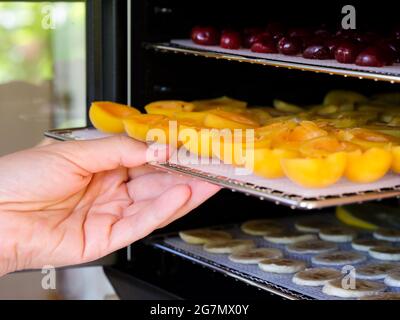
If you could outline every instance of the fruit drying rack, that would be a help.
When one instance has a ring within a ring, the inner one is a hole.
[[[380,68],[370,67],[360,67],[353,64],[340,64],[332,60],[313,60],[295,56],[287,56],[280,54],[265,54],[252,52],[248,49],[238,50],[231,50],[222,48],[218,46],[204,46],[198,45],[187,39],[179,39],[161,43],[145,43],[144,48],[161,52],[190,55],[209,58],[220,59],[275,67],[279,67],[319,73],[325,73],[333,75],[340,75],[346,77],[355,77],[361,79],[372,79],[376,81],[387,81],[393,83],[400,83],[400,64]]]
[[[293,274],[277,274],[265,272],[259,269],[257,265],[249,264],[251,265],[235,263],[229,260],[227,255],[209,253],[203,250],[201,245],[193,245],[186,243],[175,233],[154,236],[147,239],[146,243],[156,248],[205,267],[217,272],[222,273],[226,276],[234,279],[281,297],[285,299],[296,300],[336,300],[341,298],[325,295],[322,291],[322,287],[312,287],[296,285],[292,281]],[[311,262],[312,255],[308,254],[300,254],[290,253],[285,250],[285,245],[269,243],[260,236],[253,236],[243,233],[238,225],[225,225],[216,227],[213,229],[228,231],[236,238],[245,239],[253,239],[258,247],[268,247],[281,249],[285,257],[306,261],[307,267],[318,267]],[[294,221],[303,217],[297,214],[295,218],[282,218],[278,221],[289,227],[293,227]],[[350,243],[338,243],[339,250],[358,252],[353,249]],[[366,264],[380,261],[368,257],[368,253],[361,253],[367,255],[367,260],[355,265],[355,267]],[[338,222],[333,215],[329,214],[324,216],[325,221]],[[370,237],[367,232],[359,232],[360,237]],[[398,292],[399,290],[395,288],[389,288],[385,291],[392,292]],[[340,270],[342,266],[334,267]]]
[[[320,189],[307,189],[296,186],[287,179],[268,180],[253,175],[243,176],[236,176],[236,172],[234,168],[229,165],[206,165],[200,164],[196,165],[184,164],[180,163],[171,159],[171,160],[165,163],[152,163],[150,165],[158,169],[200,179],[220,186],[228,189],[257,197],[262,200],[268,200],[278,204],[286,205],[293,209],[319,209],[327,207],[337,206],[368,201],[385,199],[396,197],[400,198],[400,180],[398,176],[389,174],[382,179],[374,183],[368,184],[356,184],[345,181],[341,181],[331,187]],[[97,138],[107,136],[92,128],[76,128],[72,129],[49,130],[45,132],[45,136],[60,140],[84,140]]]

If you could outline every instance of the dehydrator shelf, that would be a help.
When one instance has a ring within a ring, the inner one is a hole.
[[[177,248],[163,241],[162,237],[152,237],[145,242],[157,248],[192,262],[221,273],[227,276],[243,282],[249,285],[289,300],[314,300],[313,298],[288,289],[270,282],[260,280],[240,271],[220,264],[204,258],[192,253]]]
[[[219,165],[217,171],[212,171],[210,167],[201,166],[197,168],[170,162],[166,163],[155,163],[149,164],[156,168],[182,175],[189,176],[209,182],[234,191],[238,191],[248,195],[256,196],[262,200],[268,200],[278,204],[286,205],[294,209],[319,209],[329,207],[397,197],[400,197],[400,179],[396,176],[392,177],[388,177],[387,181],[379,182],[367,188],[365,185],[346,184],[342,187],[343,193],[338,192],[339,187],[335,185],[329,189],[321,191],[297,187],[283,179],[268,181],[268,185],[262,185],[263,180],[256,177],[248,177],[240,180],[232,177],[232,170],[226,174],[227,172],[223,170],[224,166]],[[82,140],[91,139],[108,136],[92,128],[77,128],[73,129],[68,129],[50,130],[45,132],[45,136],[59,140]]]
[[[254,53],[249,50],[230,50],[217,47],[208,47],[190,44],[190,40],[173,40],[173,42],[165,43],[145,43],[143,47],[162,52],[169,52],[218,59],[256,64],[267,66],[280,67],[305,71],[310,71],[318,73],[324,73],[332,75],[340,75],[346,77],[355,77],[361,79],[371,79],[377,81],[387,81],[393,83],[400,83],[400,65],[380,68],[359,68],[355,65],[338,64],[330,60],[311,60],[300,57],[293,57],[276,54],[264,54]]]

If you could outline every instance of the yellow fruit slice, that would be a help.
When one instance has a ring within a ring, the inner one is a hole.
[[[288,137],[289,141],[305,141],[309,140],[328,135],[328,132],[320,128],[318,125],[311,121],[301,121],[299,125],[294,128]]]
[[[216,99],[198,100],[192,101],[192,102],[195,106],[195,111],[205,111],[213,109],[223,108],[240,109],[245,109],[247,106],[247,102],[234,99],[231,98],[226,96],[221,96],[223,97],[215,98]]]
[[[95,128],[101,131],[109,133],[123,133],[124,131],[123,118],[132,115],[140,114],[140,111],[132,107],[112,102],[104,101],[98,101],[92,103],[89,111],[89,117],[91,121]]]
[[[397,138],[400,138],[400,126],[391,126],[383,125],[375,124],[377,125],[370,124],[372,125],[365,126],[362,128],[384,134],[385,135]]]
[[[140,114],[141,115],[134,115],[123,119],[124,128],[129,137],[142,141],[155,141],[161,143],[168,143],[169,125],[170,118],[162,115]]]
[[[378,228],[378,226],[371,223],[367,221],[362,220],[354,215],[352,213],[349,209],[348,207],[342,207],[340,206],[336,208],[336,215],[337,219],[346,224],[352,226],[369,230],[374,230]]]
[[[203,127],[204,121],[206,114],[207,113],[199,112],[177,112],[173,115],[172,119],[176,119],[179,123],[184,123],[189,126],[198,127]]]
[[[246,168],[253,171],[256,175],[270,179],[272,179],[284,177],[284,172],[282,168],[281,161],[283,159],[288,159],[295,158],[298,154],[294,151],[282,149],[256,148],[252,150],[253,154],[249,153],[246,153],[245,164]]]
[[[238,113],[221,110],[210,110],[207,114],[204,120],[204,125],[210,128],[225,129],[246,129],[255,128],[260,125],[255,121],[250,118]]]
[[[332,136],[323,136],[307,141],[300,145],[299,150],[301,154],[307,157],[325,157],[333,153],[345,151],[346,152],[350,152],[360,150],[360,147],[349,142],[339,141],[336,137]]]
[[[212,137],[213,131],[208,128],[197,128],[184,125],[179,125],[178,136],[178,142],[181,143],[184,148],[188,150],[192,153],[199,156],[203,157],[208,158],[212,157],[213,153],[212,146]]]
[[[382,133],[362,128],[355,128],[353,129],[341,130],[336,133],[339,139],[353,143],[358,145],[365,149],[374,148],[389,148],[393,144],[398,142],[398,139],[392,136],[386,135]]]
[[[380,148],[372,148],[363,152],[361,151],[356,151],[348,153],[347,166],[346,164],[345,176],[351,181],[361,183],[367,183],[375,181],[383,177],[389,170],[391,166],[392,162],[392,155],[391,151]]]
[[[290,113],[296,113],[302,112],[306,111],[302,108],[296,105],[288,103],[278,99],[275,99],[273,102],[274,107],[278,110],[283,112]]]
[[[281,161],[283,170],[286,176],[291,180],[302,187],[315,188],[320,188],[329,186],[337,182],[342,176],[346,168],[346,152],[339,152],[330,155],[325,158],[304,158],[284,159]]]
[[[170,117],[174,116],[175,113],[180,112],[190,112],[194,110],[196,106],[192,103],[187,102],[183,101],[173,100],[165,100],[163,101],[156,101],[149,104],[145,106],[145,109],[148,114],[150,114],[165,115]]]
[[[367,98],[363,95],[359,93],[351,91],[341,90],[331,90],[325,97],[323,103],[325,105],[336,105],[338,106],[346,104],[353,104],[361,102],[366,102]]]
[[[263,125],[267,123],[272,117],[268,111],[264,108],[251,108],[244,111],[241,111],[240,113],[246,116],[246,115],[253,119],[258,123],[261,125]]]
[[[400,146],[397,146],[392,148],[392,157],[393,155],[392,164],[392,169],[395,173],[399,173],[400,175]]]

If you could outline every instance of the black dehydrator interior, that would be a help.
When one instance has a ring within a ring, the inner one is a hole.
[[[227,1],[170,1],[133,1],[132,14],[132,102],[135,107],[143,108],[146,103],[156,100],[170,99],[189,100],[218,97],[226,95],[259,106],[270,106],[274,98],[299,104],[315,104],[321,102],[325,94],[332,89],[344,89],[357,91],[366,95],[383,92],[400,91],[400,84],[288,69],[225,60],[209,59],[202,57],[155,51],[146,48],[146,43],[167,42],[172,39],[189,37],[191,28],[196,25],[212,25],[220,27],[248,27],[266,24],[270,21],[280,21],[293,26],[316,25],[326,23],[333,27],[340,25],[342,5],[349,4],[336,1],[309,1],[293,3],[288,2],[254,1],[237,2]],[[143,240],[131,246],[131,261],[127,261],[125,249],[119,253],[120,259],[115,267],[106,269],[107,274],[117,282],[116,288],[123,297],[132,297],[133,291],[121,283],[121,278],[131,277],[131,283],[144,282],[173,294],[169,297],[194,298],[277,298],[269,294],[171,254],[149,246]],[[300,210],[295,210],[228,190],[222,190],[218,194],[188,215],[155,233],[175,232],[179,230],[234,223],[255,218],[272,218],[299,214]],[[353,3],[357,11],[357,26],[366,30],[389,30],[400,22],[394,2],[383,1],[378,5],[364,3]],[[334,208],[306,212],[311,215],[321,215],[334,212]],[[381,201],[388,205],[399,206],[398,199]]]

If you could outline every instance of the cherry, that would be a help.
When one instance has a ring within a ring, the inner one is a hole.
[[[344,41],[338,45],[335,50],[334,54],[335,58],[338,62],[343,63],[349,64],[350,63],[354,63],[360,51],[360,47],[357,43],[350,41]]]
[[[217,45],[220,39],[220,35],[217,29],[213,27],[207,26],[197,26],[192,29],[191,34],[191,38],[194,43],[202,45]]]
[[[221,37],[220,44],[220,45],[222,48],[231,49],[239,49],[241,46],[242,41],[241,39],[241,35],[239,32],[233,31],[224,31]]]
[[[243,41],[243,47],[248,48],[250,48],[254,43],[259,42],[265,40],[272,40],[272,39],[271,35],[267,32],[261,32],[263,33],[258,33],[249,35],[245,35]]]
[[[251,51],[261,53],[276,53],[278,52],[276,42],[272,39],[263,39],[259,41],[254,43],[253,44],[251,47]]]
[[[279,52],[285,55],[296,55],[301,53],[302,49],[302,41],[298,38],[288,37],[284,37],[279,40],[278,44],[278,48]]]
[[[329,49],[332,55],[333,56],[337,47],[344,41],[338,38],[328,38],[324,43]]]
[[[328,47],[321,45],[311,45],[306,48],[303,52],[303,57],[309,59],[320,59],[318,60],[327,59],[331,59],[332,55]]]
[[[293,28],[289,31],[288,35],[291,37],[298,38],[304,38],[312,36],[313,34],[310,29],[304,28]]]
[[[357,57],[356,60],[356,64],[360,66],[381,67],[392,64],[393,62],[394,61],[390,59],[385,51],[378,47],[374,46],[370,46],[362,51]]]

